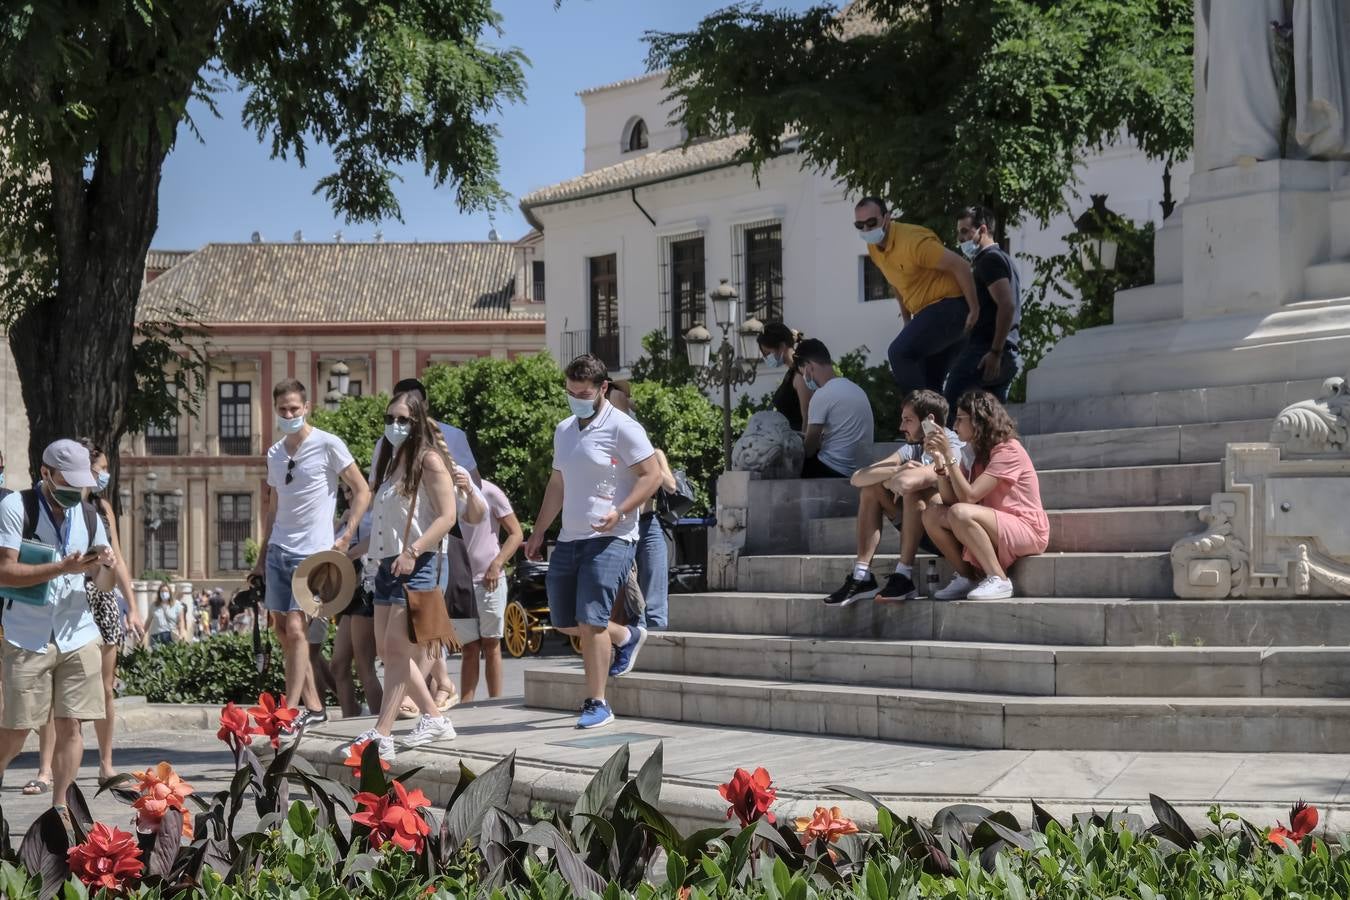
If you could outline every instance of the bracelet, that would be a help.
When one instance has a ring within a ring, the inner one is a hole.
[[[402,553],[407,554],[415,560],[420,554],[418,553],[412,545],[404,547]]]

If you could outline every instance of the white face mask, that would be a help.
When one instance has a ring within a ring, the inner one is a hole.
[[[960,249],[963,255],[968,259],[972,259],[979,252],[979,243],[975,240],[970,240],[961,242]]]
[[[581,399],[568,395],[568,400],[571,411],[578,419],[587,419],[596,414],[596,399]]]
[[[305,424],[305,416],[302,414],[291,419],[288,419],[277,416],[277,422],[278,430],[282,433],[288,435],[299,433],[303,428]]]
[[[781,354],[775,352],[773,353],[767,353],[763,355],[763,365],[767,368],[775,368],[783,366],[783,360]]]
[[[411,424],[405,424],[391,423],[386,425],[384,434],[386,439],[391,446],[395,448],[399,447],[409,436],[411,432]]]
[[[860,238],[870,245],[876,245],[881,243],[885,238],[886,230],[884,225],[873,229],[858,231]]]

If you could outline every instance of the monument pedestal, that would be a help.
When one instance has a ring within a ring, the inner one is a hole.
[[[1117,294],[1114,325],[1081,331],[1061,341],[1029,375],[1028,398],[1037,401],[1323,378],[1343,370],[1350,353],[1350,162],[1271,160],[1194,174],[1188,198],[1158,234],[1155,247],[1155,284]]]

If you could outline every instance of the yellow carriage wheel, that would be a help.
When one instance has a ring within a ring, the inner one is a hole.
[[[532,639],[529,627],[529,617],[522,604],[517,601],[513,601],[507,605],[504,614],[504,640],[507,649],[513,658],[519,658],[524,655]]]

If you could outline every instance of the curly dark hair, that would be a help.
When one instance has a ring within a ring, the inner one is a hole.
[[[972,440],[976,463],[987,464],[994,447],[1007,441],[1019,439],[1016,425],[1001,402],[989,392],[976,389],[962,395],[957,404],[957,410],[969,416],[974,434]]]

